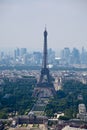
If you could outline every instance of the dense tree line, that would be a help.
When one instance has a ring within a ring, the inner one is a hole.
[[[3,88],[3,90],[4,91],[0,92],[0,118],[7,118],[9,113],[14,113],[15,115],[15,112],[18,112],[18,114],[27,114],[32,107],[35,101],[34,97],[32,97],[33,90],[36,83],[36,81],[35,77],[24,77],[20,79],[21,78],[19,78],[14,81],[10,81],[8,78],[4,79],[4,83],[1,87],[0,85],[0,88]]]
[[[63,117],[67,119],[74,118],[75,118],[78,111],[78,104],[83,103],[86,105],[87,108],[87,85],[81,83],[81,82],[73,80],[67,80],[69,81],[65,81],[63,85],[62,90],[57,91],[57,92],[56,96],[52,99],[50,101],[48,105],[47,106],[45,111],[46,111],[47,116],[51,116],[50,117],[54,115],[52,114],[59,112],[63,112],[65,113],[65,117]],[[83,100],[79,100],[78,97],[79,94],[81,94],[83,98]]]

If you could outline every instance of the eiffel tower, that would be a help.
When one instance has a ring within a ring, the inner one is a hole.
[[[47,86],[52,85],[51,81],[51,77],[49,72],[49,68],[47,66],[47,36],[48,34],[46,29],[45,27],[44,36],[44,44],[43,55],[43,59],[41,73],[39,83],[40,84],[44,85],[45,84],[49,85]]]
[[[47,62],[48,62],[47,57],[47,36],[48,34],[46,29],[45,27],[44,36],[44,41],[43,56],[42,66],[39,82],[38,81],[37,85],[35,89],[35,94],[40,93],[38,94],[42,97],[52,97],[54,95],[55,91],[54,86],[52,82],[52,78],[50,74]]]

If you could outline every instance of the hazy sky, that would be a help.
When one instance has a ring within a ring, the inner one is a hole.
[[[76,47],[81,48],[83,45],[87,50],[87,0],[0,0],[0,48],[9,48],[24,47],[29,48],[29,50],[42,50],[43,44],[43,33],[45,25],[46,24],[48,32],[48,46],[49,48],[53,48],[55,50],[63,49],[65,47],[71,47],[69,48]]]

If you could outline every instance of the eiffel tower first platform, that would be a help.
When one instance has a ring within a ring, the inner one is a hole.
[[[52,78],[49,71],[48,65],[47,62],[48,64],[47,55],[47,36],[48,34],[46,29],[45,27],[44,36],[44,44],[43,53],[43,57],[42,66],[41,73],[39,81],[36,86],[34,91],[34,95],[39,97],[40,98],[46,98],[53,97],[55,93],[55,91],[54,86],[52,82]]]

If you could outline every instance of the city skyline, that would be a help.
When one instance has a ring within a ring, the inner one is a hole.
[[[20,52],[21,55],[21,50],[24,49],[26,49],[28,54],[33,54],[35,52],[43,53],[43,47],[42,50],[29,50],[29,48],[25,47],[15,47],[13,48],[3,48],[1,49],[0,47],[0,54],[3,53],[6,55],[14,55],[14,51],[18,49]],[[86,49],[83,45],[81,49],[80,49],[76,47],[71,48],[67,47],[64,47],[59,50],[55,51],[53,48],[49,48],[46,50],[50,51],[50,50],[56,53],[54,54],[59,57],[60,57],[61,53],[64,49],[69,49],[72,54],[72,52],[75,48],[76,49],[80,52],[78,53],[82,53],[83,49],[86,53],[87,51],[87,47]]]
[[[4,1],[0,1],[0,14],[1,18],[0,23],[0,48],[9,48],[24,47],[29,48],[30,51],[39,50],[43,51],[42,50],[43,46],[43,33],[45,25],[46,23],[48,34],[48,48],[51,48],[56,51],[66,47],[72,48],[75,47],[81,50],[82,46],[84,46],[87,50],[87,36],[86,38],[87,30],[87,24],[86,26],[87,20],[87,10],[86,5],[87,7],[87,1],[85,0],[70,0],[72,1],[66,0],[61,0],[63,1],[57,0],[53,0],[55,1],[49,0],[45,0],[39,1],[41,0],[33,1],[35,0],[30,1],[26,0],[27,1],[22,0],[16,1],[18,0],[13,1],[9,0],[2,0]]]

